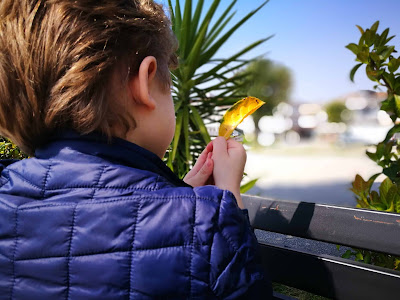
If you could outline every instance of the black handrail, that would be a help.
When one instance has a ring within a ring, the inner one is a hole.
[[[400,256],[400,214],[369,210],[337,206],[304,202],[284,201],[265,198],[255,196],[243,195],[243,200],[249,212],[249,217],[253,228],[316,240],[391,254],[396,256]]]

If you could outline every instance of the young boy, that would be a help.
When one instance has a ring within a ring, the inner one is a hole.
[[[218,138],[208,145],[189,174],[181,182],[161,161],[173,137],[175,120],[170,88],[169,67],[176,65],[176,42],[162,7],[150,0],[1,0],[0,5],[0,133],[10,138],[33,157],[19,162],[3,161],[0,182],[0,299],[235,299],[270,298],[270,289],[256,260],[257,242],[250,227],[239,192],[246,156],[242,145],[234,141]],[[211,176],[216,186],[203,186]]]

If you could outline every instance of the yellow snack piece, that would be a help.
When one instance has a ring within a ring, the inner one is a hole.
[[[219,128],[219,136],[223,136],[225,139],[229,139],[230,136],[234,130],[246,117],[250,115],[263,105],[266,103],[255,97],[247,97],[240,100],[233,105],[223,116],[221,124]]]

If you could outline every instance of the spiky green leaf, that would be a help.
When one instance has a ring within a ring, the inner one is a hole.
[[[231,3],[225,10],[221,15],[219,19],[217,20],[211,29],[209,33],[209,38],[207,38],[206,45],[205,44],[204,49],[208,49],[209,44],[213,42],[216,36],[218,36],[218,32],[219,32],[224,28],[226,28],[226,26],[234,14],[234,13],[230,15],[226,21],[226,18],[234,6],[236,4],[237,0],[235,0],[231,2]]]
[[[187,59],[187,66],[186,75],[185,73],[186,78],[191,78],[195,73],[199,66],[200,55],[202,46],[203,44],[207,29],[206,25],[198,35],[194,44]]]
[[[227,25],[231,20],[235,14],[236,13],[232,13],[224,22],[220,24],[220,25],[216,30],[215,32],[211,33],[210,34],[204,44],[202,48],[207,50],[209,47],[215,40],[219,35],[224,28],[226,28]]]
[[[202,55],[201,60],[200,60],[202,65],[203,64],[212,58],[214,55],[220,48],[232,35],[235,31],[239,28],[249,19],[257,12],[266,4],[270,1],[266,0],[257,8],[249,13],[237,23],[230,29],[217,41]]]
[[[191,24],[191,31],[190,35],[191,39],[190,44],[194,44],[196,38],[196,34],[198,27],[202,11],[203,11],[204,0],[198,0],[194,15],[193,16]]]
[[[184,107],[183,111],[182,130],[183,132],[185,147],[184,146],[185,152],[185,157],[187,161],[187,162],[191,161],[190,153],[189,140],[189,112],[188,107]]]
[[[172,147],[171,157],[171,161],[174,161],[178,148],[179,141],[182,128],[183,112],[181,111],[179,111],[176,118],[176,124],[174,137]]]
[[[180,0],[176,0],[174,13],[175,19],[175,21],[174,32],[179,42],[182,39],[180,38],[181,32],[182,17],[181,13]]]
[[[183,18],[180,31],[181,31],[180,36],[180,46],[179,50],[180,50],[181,57],[185,58],[189,50],[189,45],[191,29],[192,5],[192,0],[185,0],[185,6],[184,11]],[[176,1],[179,2],[179,0]]]
[[[256,179],[252,180],[245,184],[240,187],[240,193],[243,194],[250,190],[250,189],[254,187],[254,186],[258,180],[259,179]]]
[[[172,25],[173,32],[174,31],[175,25],[175,15],[173,9],[172,3],[171,0],[168,0],[169,11]]]
[[[248,46],[236,54],[229,58],[223,61],[219,64],[210,70],[206,72],[201,76],[196,79],[194,83],[199,84],[203,82],[203,80],[206,80],[211,76],[226,66],[230,63],[234,61],[239,57],[243,55],[259,45],[270,39],[272,36],[269,37],[261,40],[260,40]]]
[[[208,144],[211,140],[206,127],[205,126],[203,121],[198,111],[194,106],[190,106],[192,112],[191,116],[193,117],[193,120],[201,134],[205,143]]]
[[[209,25],[220,3],[220,0],[214,0],[212,4],[207,12],[207,13],[203,19],[199,29],[199,32],[203,30],[204,27]]]

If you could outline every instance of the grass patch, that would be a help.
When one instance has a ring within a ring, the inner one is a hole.
[[[341,147],[337,145],[333,144],[316,142],[305,142],[300,144],[291,146],[280,143],[267,147],[255,146],[251,146],[251,151],[255,153],[259,153],[269,155],[296,156],[313,156],[317,155],[322,156],[328,156],[351,157],[361,157],[365,156],[365,152],[369,147],[362,145],[348,145]]]
[[[273,290],[278,293],[291,297],[301,300],[325,300],[330,299],[320,296],[301,290],[291,287],[278,283],[272,283]]]

